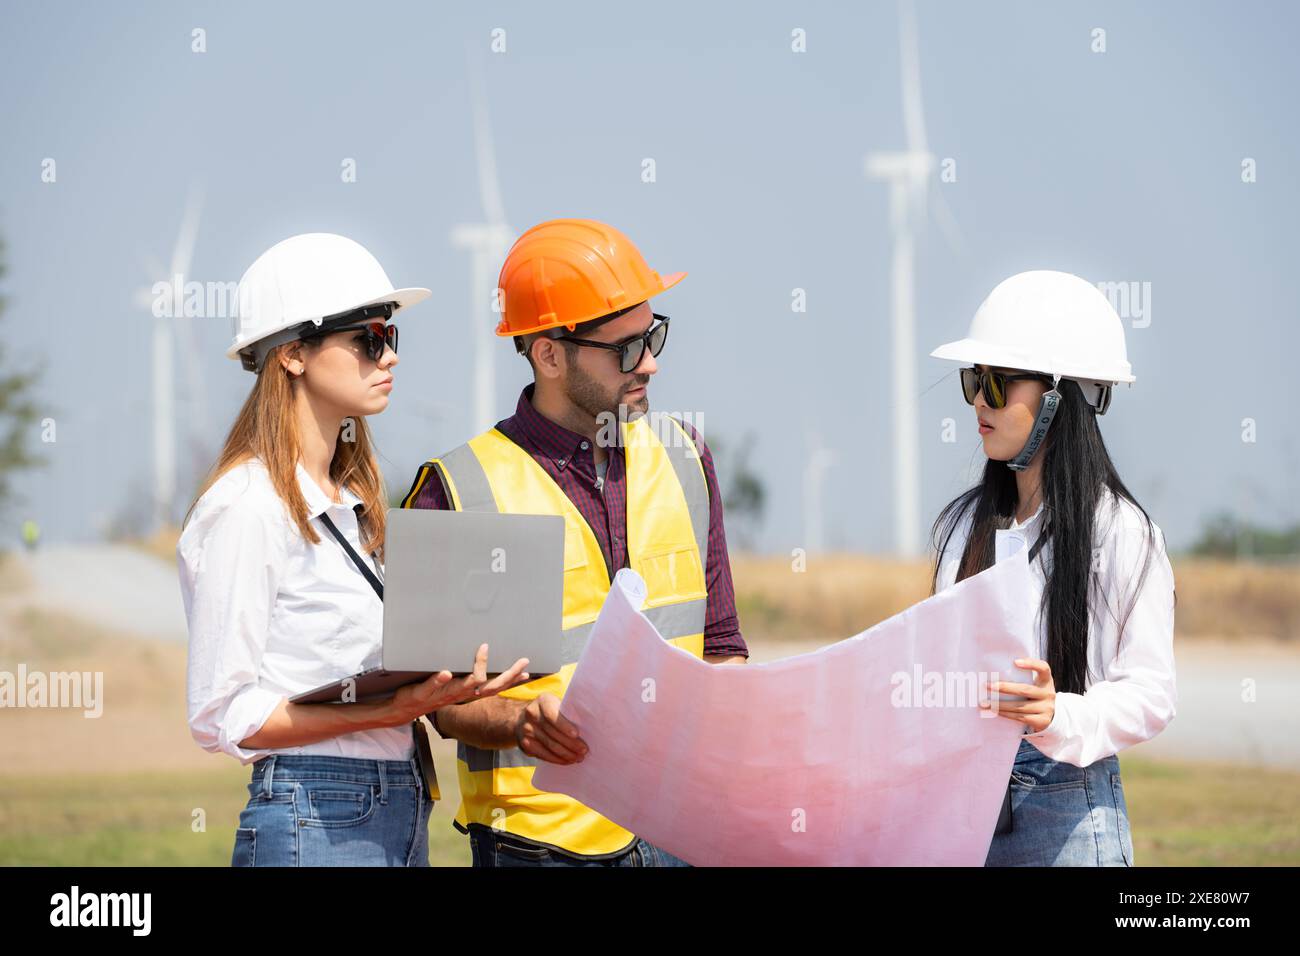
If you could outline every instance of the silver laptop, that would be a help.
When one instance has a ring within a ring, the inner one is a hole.
[[[557,671],[561,667],[564,529],[563,517],[393,508],[387,512],[384,576],[384,609],[381,666],[351,675],[291,698],[296,703],[364,701],[391,695],[398,687],[423,680],[444,669],[460,676],[470,672],[480,643],[489,643],[489,676],[501,673],[521,657],[529,658],[528,672],[532,678]]]

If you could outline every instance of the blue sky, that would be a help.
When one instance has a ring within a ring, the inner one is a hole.
[[[691,274],[655,304],[675,321],[651,394],[656,407],[702,415],[704,432],[734,446],[748,433],[770,504],[758,545],[785,553],[805,541],[800,475],[811,430],[838,456],[825,481],[826,541],[835,548],[887,552],[892,540],[888,192],[862,172],[866,152],[902,148],[896,3],[545,4],[46,3],[6,0],[0,12],[0,231],[7,243],[5,342],[10,362],[45,361],[40,401],[59,425],[47,470],[18,482],[26,504],[5,517],[0,536],[12,541],[20,518],[35,515],[51,540],[90,539],[148,493],[150,474],[150,316],[133,298],[151,280],[145,259],[167,260],[190,190],[201,189],[204,209],[190,279],[232,282],[270,244],[301,231],[343,232],[374,252],[397,285],[428,285],[436,295],[403,317],[401,364],[390,410],[372,420],[390,487],[405,489],[419,462],[470,437],[468,260],[448,239],[453,225],[480,220],[467,72],[471,55],[481,62],[506,213],[516,231],[555,215],[603,218],[632,235],[655,268]],[[957,160],[958,181],[937,185],[965,240],[955,252],[932,222],[920,236],[916,271],[923,519],[929,521],[983,460],[951,367],[925,357],[935,345],[961,336],[978,303],[1001,278],[1030,268],[1060,268],[1096,281],[1150,282],[1151,324],[1126,332],[1137,384],[1119,391],[1102,427],[1121,474],[1177,548],[1191,543],[1205,518],[1224,509],[1269,526],[1296,523],[1300,446],[1292,359],[1300,345],[1294,284],[1297,161],[1295,7],[1280,3],[1080,4],[917,2],[926,128],[933,153]],[[227,319],[192,319],[208,425],[198,433],[185,361],[177,358],[182,491],[217,445],[253,379],[222,355],[231,335]],[[500,416],[510,413],[528,368],[501,339],[497,367]],[[791,289],[806,289],[807,313],[791,313]],[[957,419],[958,441],[939,441],[944,417]],[[207,53],[190,52],[193,28],[206,30]],[[1258,182],[1240,181],[1244,157],[1256,159]],[[506,53],[489,52],[492,29],[505,29]],[[807,53],[790,51],[792,29],[806,30]],[[43,159],[57,160],[57,183],[41,182]],[[655,158],[657,181],[641,182],[642,158]],[[341,182],[340,163],[355,158],[357,182]],[[1096,27],[1106,29],[1106,53],[1090,49]],[[1245,418],[1254,419],[1257,441],[1241,441]]]

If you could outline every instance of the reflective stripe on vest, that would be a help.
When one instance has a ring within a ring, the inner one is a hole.
[[[646,582],[644,613],[666,639],[702,658],[707,596],[705,581],[709,511],[707,484],[696,447],[682,427],[668,415],[653,412],[623,426],[623,446],[627,469],[627,529],[628,563]],[[403,506],[408,508],[425,482],[437,475],[443,482],[450,505],[457,510],[561,515],[565,520],[562,670],[501,693],[504,697],[528,701],[545,692],[561,697],[611,584],[603,554],[591,528],[557,483],[519,446],[494,428],[424,466]],[[535,790],[530,781],[537,761],[517,748],[488,750],[457,743],[462,803],[455,819],[463,827],[475,822],[588,857],[620,853],[636,837],[568,796]]]

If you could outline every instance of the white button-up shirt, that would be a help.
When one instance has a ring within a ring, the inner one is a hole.
[[[347,488],[340,488],[341,503],[332,503],[299,463],[297,477],[320,542],[314,545],[304,539],[275,490],[262,461],[255,459],[228,470],[200,499],[177,544],[177,558],[189,633],[187,712],[192,736],[209,752],[223,751],[247,764],[271,753],[326,755],[357,758],[407,760],[414,754],[411,725],[353,732],[307,745],[273,749],[248,749],[238,743],[260,729],[281,700],[380,664],[383,603],[340,544],[316,518],[325,512],[364,560],[356,510],[361,500]]]
[[[1084,694],[1056,692],[1054,719],[1044,731],[1024,735],[1047,757],[1082,767],[1158,735],[1176,714],[1176,690],[1173,645],[1174,623],[1174,580],[1162,532],[1155,526],[1146,577],[1139,592],[1132,594],[1142,567],[1146,525],[1141,513],[1131,504],[1105,492],[1096,512],[1094,565],[1099,581],[1098,602],[1091,608],[1088,637],[1088,674]],[[1042,519],[1042,508],[1022,525],[1014,521],[1010,529],[996,531],[996,552],[999,557],[1036,543]],[[1035,606],[1039,659],[1047,660],[1047,636],[1041,613],[1041,601],[1046,582],[1042,561],[1051,562],[1050,543],[1032,564],[1034,587],[1024,598]],[[940,561],[937,590],[953,585],[969,527],[969,516],[959,526]],[[1033,683],[1033,673],[1014,670],[1000,679]],[[1119,646],[1118,623],[1123,610],[1135,599]]]

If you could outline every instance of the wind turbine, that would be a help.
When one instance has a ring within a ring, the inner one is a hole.
[[[470,77],[479,190],[484,222],[456,225],[451,232],[451,241],[456,247],[469,250],[471,258],[471,308],[473,355],[473,426],[476,433],[488,430],[495,421],[495,360],[496,350],[488,301],[495,298],[495,272],[513,240],[513,234],[506,222],[498,181],[487,104],[479,71],[471,60]]]
[[[202,203],[198,190],[191,190],[173,249],[165,281],[169,284],[170,303],[161,316],[153,314],[152,351],[153,475],[153,513],[158,526],[170,523],[177,484],[176,467],[174,358],[173,330],[178,322],[184,339],[182,354],[186,363],[187,391],[191,402],[192,422],[205,434],[206,414],[206,397],[192,329],[183,316],[184,285],[189,272],[198,229]],[[156,296],[151,286],[137,291],[136,302],[152,311]],[[150,258],[147,263],[150,274],[157,276],[162,273],[162,265]]]
[[[914,10],[909,0],[900,0],[900,63],[902,106],[907,146],[903,151],[869,153],[864,166],[868,178],[885,180],[890,185],[892,363],[894,371],[894,399],[893,403],[895,551],[903,557],[916,557],[920,552],[918,409],[916,378],[914,273],[915,269],[915,237],[927,217],[927,197],[935,159],[928,149],[923,112]],[[945,235],[954,247],[960,242],[941,198],[935,194]]]
[[[821,553],[824,549],[824,538],[822,486],[826,471],[836,462],[837,457],[834,452],[824,447],[820,434],[811,431],[806,433],[809,447],[809,454],[805,462],[802,475],[804,514],[804,537],[806,552],[810,554]]]

